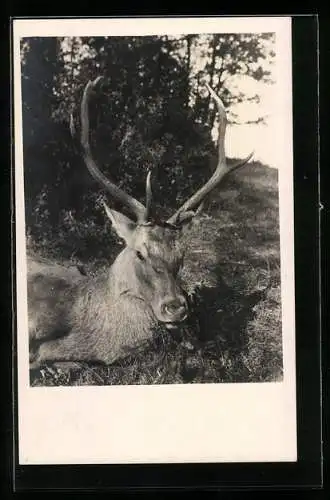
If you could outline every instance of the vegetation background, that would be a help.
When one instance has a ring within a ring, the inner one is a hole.
[[[171,36],[72,38],[37,37],[21,39],[24,168],[27,245],[29,253],[37,253],[61,262],[84,266],[85,271],[92,274],[113,261],[119,250],[120,243],[106,221],[98,203],[102,191],[85,168],[76,143],[70,135],[69,118],[72,112],[79,130],[79,105],[84,87],[89,79],[104,75],[102,87],[90,110],[93,154],[105,174],[143,202],[147,169],[153,168],[153,187],[157,211],[165,216],[173,212],[210,174],[216,160],[217,117],[215,108],[202,82],[208,81],[225,103],[229,117],[227,148],[231,154],[236,130],[246,130],[240,142],[247,155],[257,144],[247,144],[250,130],[257,130],[260,138],[269,120],[262,99],[264,90],[272,91],[275,41],[273,33],[251,34],[237,33]],[[175,336],[160,332],[153,344],[134,356],[106,368],[79,365],[68,373],[48,366],[32,376],[32,385],[215,382],[263,381],[278,380],[282,377],[282,355],[280,269],[277,171],[260,156],[250,165],[230,176],[210,199],[203,213],[194,221],[186,235],[188,250],[183,274],[193,305],[192,322]]]

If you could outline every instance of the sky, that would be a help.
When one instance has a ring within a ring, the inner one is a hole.
[[[260,97],[260,103],[242,103],[232,107],[233,111],[238,114],[242,122],[255,119],[262,114],[265,118],[265,123],[253,124],[227,125],[225,148],[226,146],[226,152],[229,157],[243,157],[253,150],[255,152],[254,158],[272,167],[276,168],[279,163],[277,159],[277,150],[274,138],[276,131],[275,125],[277,112],[274,97],[274,85],[261,82],[256,82],[249,78],[236,78],[240,90],[248,94],[253,93],[257,93]],[[214,130],[212,135],[216,136],[216,130]]]

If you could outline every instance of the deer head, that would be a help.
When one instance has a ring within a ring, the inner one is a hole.
[[[102,77],[98,77],[95,81],[89,81],[84,90],[81,105],[81,135],[80,140],[84,161],[90,173],[107,191],[113,200],[117,201],[130,212],[132,219],[110,207],[102,201],[105,212],[118,236],[124,240],[126,247],[118,256],[111,270],[112,276],[116,276],[112,283],[118,296],[130,296],[142,301],[149,306],[157,320],[171,328],[186,319],[188,312],[188,302],[179,281],[179,273],[183,263],[184,249],[181,242],[180,234],[183,226],[201,211],[205,199],[220,183],[227,174],[247,163],[253,154],[232,166],[227,166],[224,145],[226,125],[226,113],[222,102],[212,89],[206,85],[217,106],[219,115],[218,160],[217,167],[210,179],[196,192],[166,221],[156,221],[151,216],[152,199],[151,172],[148,173],[146,181],[146,201],[145,205],[124,191],[106,177],[98,168],[92,156],[89,139],[89,103],[91,95]],[[74,133],[73,121],[71,116],[71,132]]]

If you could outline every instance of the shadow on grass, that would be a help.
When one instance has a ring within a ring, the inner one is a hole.
[[[250,360],[251,333],[248,327],[251,321],[255,320],[257,315],[256,306],[261,305],[266,300],[269,287],[261,290],[256,290],[248,294],[238,292],[227,286],[220,277],[218,287],[202,288],[196,293],[194,311],[195,326],[188,333],[190,337],[190,343],[194,348],[195,352],[186,353],[182,369],[182,377],[184,382],[249,382],[266,380],[273,377],[273,373],[263,374],[266,368],[263,364],[262,353],[258,353],[254,358]],[[190,335],[194,331],[195,339]]]

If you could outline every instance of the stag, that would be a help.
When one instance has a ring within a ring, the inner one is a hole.
[[[146,177],[146,201],[144,205],[107,178],[99,169],[92,155],[90,146],[89,107],[91,96],[98,86],[100,77],[93,81],[89,81],[84,90],[80,110],[80,146],[84,162],[91,175],[109,194],[111,198],[129,211],[130,217],[110,207],[103,201],[104,210],[118,236],[125,242],[125,246],[108,269],[95,276],[88,276],[75,269],[48,263],[28,257],[28,304],[30,368],[38,368],[44,364],[62,362],[92,362],[110,364],[152,339],[156,327],[160,324],[170,330],[177,327],[185,321],[189,313],[188,301],[180,280],[180,271],[183,265],[184,245],[181,237],[183,228],[200,210],[205,199],[220,183],[227,174],[246,164],[253,154],[231,166],[227,166],[224,143],[226,126],[226,112],[221,100],[207,83],[206,87],[216,103],[219,116],[218,161],[213,175],[164,223],[154,219],[151,214],[152,203],[151,172]],[[73,131],[73,122],[71,118],[71,127]]]

